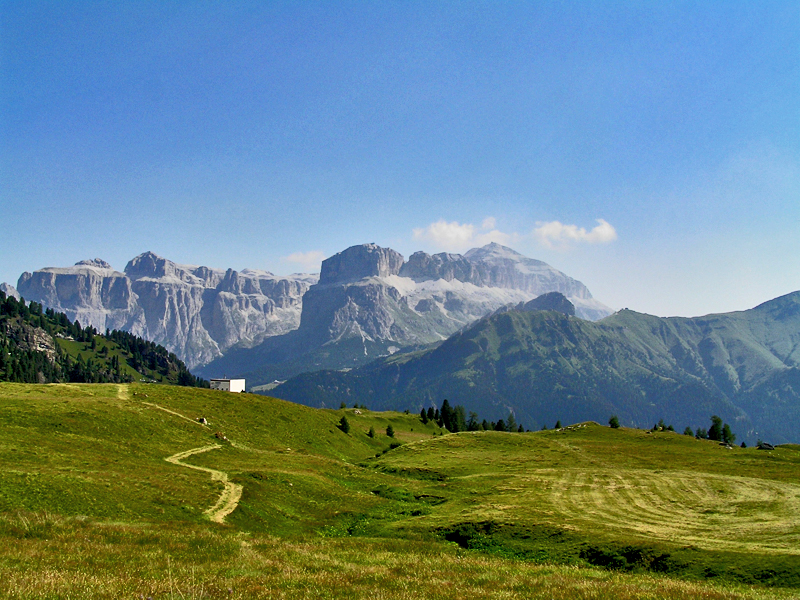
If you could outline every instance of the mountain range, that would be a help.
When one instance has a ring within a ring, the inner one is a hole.
[[[415,409],[437,405],[445,398],[494,420],[512,414],[529,428],[590,419],[602,422],[615,414],[624,425],[647,427],[661,418],[679,428],[705,425],[711,413],[723,417],[747,440],[798,441],[794,427],[800,420],[800,291],[768,302],[750,310],[691,318],[661,318],[624,309],[616,313],[593,298],[585,285],[548,265],[495,243],[460,254],[414,252],[407,261],[396,250],[363,243],[323,260],[321,273],[279,277],[265,271],[221,269],[178,264],[148,252],[133,258],[121,273],[99,258],[64,268],[45,268],[20,276],[17,287],[0,285],[6,296],[23,296],[97,329],[125,330],[163,345],[203,377],[246,376],[249,389],[268,390],[280,397],[309,405],[334,407],[356,403],[379,409]]]
[[[577,315],[592,319],[602,318],[613,311],[596,300],[583,284],[544,263],[494,243],[462,255],[414,253],[407,262],[397,251],[365,243],[347,249],[323,261],[321,273],[280,277],[266,271],[221,269],[179,264],[148,252],[133,258],[121,273],[101,259],[86,260],[66,268],[51,267],[20,275],[16,292],[103,332],[106,328],[129,331],[165,346],[198,372],[207,377],[247,373],[253,386],[318,368],[352,368],[380,356],[441,341],[470,323],[506,304],[530,300],[546,292],[560,291],[577,306]]]
[[[163,345],[193,368],[211,361],[236,344],[256,344],[266,337],[281,334],[296,328],[299,324],[303,295],[318,278],[312,275],[273,276],[270,272],[246,269],[241,272],[178,264],[146,251],[128,262],[123,272],[116,271],[102,259],[85,260],[66,268],[45,268],[20,275],[16,290],[7,290],[67,315],[71,319],[100,330],[124,330]]]
[[[596,323],[575,317],[571,303],[558,292],[512,308],[504,308],[468,326],[433,348],[383,358],[353,371],[303,373],[271,391],[276,397],[317,406],[337,407],[342,403],[363,402],[372,409],[414,409],[437,405],[444,399],[491,418],[505,418],[510,412],[530,429],[551,426],[559,419],[566,423],[593,420],[603,423],[615,414],[625,426],[648,427],[661,419],[680,428],[704,426],[713,413],[730,422],[741,438],[753,442],[759,437],[782,443],[800,439],[796,428],[800,420],[800,291],[744,311],[693,318],[661,318],[624,309]]]

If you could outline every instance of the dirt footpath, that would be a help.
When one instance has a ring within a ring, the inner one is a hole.
[[[227,474],[221,471],[205,467],[195,466],[181,461],[192,455],[202,453],[222,447],[218,443],[177,453],[164,459],[168,462],[184,467],[209,473],[213,481],[221,481],[225,487],[216,504],[204,512],[213,522],[223,523],[225,518],[237,508],[243,490],[242,486],[229,481]]]

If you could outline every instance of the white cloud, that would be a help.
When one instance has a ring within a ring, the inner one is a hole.
[[[575,243],[599,244],[612,242],[617,239],[617,233],[612,225],[602,219],[596,219],[598,225],[589,231],[584,228],[573,225],[564,224],[558,221],[546,222],[539,222],[533,232],[534,235],[542,245],[548,248],[565,248]]]
[[[424,228],[413,228],[413,239],[427,241],[440,250],[458,252],[485,245],[491,242],[495,242],[506,245],[513,243],[519,239],[518,233],[506,233],[496,229],[496,220],[492,217],[486,217],[479,228],[470,223],[448,222],[443,219],[431,224]]]
[[[281,260],[299,265],[305,272],[320,272],[321,264],[325,257],[324,253],[320,251],[314,250],[313,251],[303,252],[296,252],[281,258]]]

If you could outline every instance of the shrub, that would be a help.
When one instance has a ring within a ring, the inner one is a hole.
[[[609,426],[612,428],[616,429],[620,427],[620,424],[617,416],[613,415],[609,420]]]

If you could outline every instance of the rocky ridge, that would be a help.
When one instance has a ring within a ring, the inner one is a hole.
[[[324,261],[319,282],[306,293],[300,330],[316,337],[323,343],[339,339],[348,332],[361,335],[366,341],[391,340],[402,346],[442,340],[469,323],[505,305],[528,301],[551,292],[560,292],[574,307],[572,314],[592,320],[607,316],[612,310],[593,299],[588,289],[580,282],[540,261],[530,259],[506,247],[493,243],[463,255],[443,253],[432,255],[417,251],[406,263],[398,252],[371,244],[351,247]]]
[[[17,288],[22,296],[64,313],[71,319],[100,330],[120,329],[161,344],[185,361],[190,368],[207,363],[222,354],[234,344],[256,344],[268,336],[286,333],[299,325],[303,293],[318,279],[312,275],[275,276],[268,272],[246,269],[241,272],[178,264],[146,251],[130,261],[121,273],[100,259],[81,261],[72,267],[42,269],[20,276]]]

